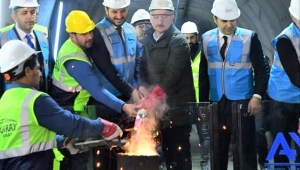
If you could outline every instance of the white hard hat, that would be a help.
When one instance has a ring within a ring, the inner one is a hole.
[[[40,6],[37,1],[38,0],[11,0],[10,3],[9,9],[10,7],[10,9],[16,7],[38,7]]]
[[[149,8],[149,11],[157,9],[161,9],[172,10],[173,12],[174,8],[172,0],[152,0]]]
[[[138,21],[146,20],[150,20],[150,16],[149,12],[145,11],[147,10],[142,9],[138,9],[133,15],[131,19],[131,24],[133,24]]]
[[[182,33],[194,33],[198,34],[199,33],[197,27],[197,25],[193,22],[187,21],[189,22],[186,22],[182,25],[181,30]]]
[[[130,0],[104,0],[103,5],[110,8],[115,9],[119,9],[124,8],[129,6],[130,2]]]
[[[211,11],[213,15],[223,20],[233,20],[237,19],[240,15],[240,11],[235,0],[215,0],[213,4],[213,7]]]
[[[291,0],[289,10],[290,14],[294,16],[297,20],[300,20],[300,0]]]
[[[31,56],[40,52],[41,51],[36,51],[29,46],[29,45],[24,42],[20,40],[10,40],[4,44],[0,50],[0,72],[3,73],[4,73],[10,70],[19,65],[25,61]],[[20,73],[20,71],[21,73],[23,68],[18,68],[19,71],[15,73],[16,75]]]

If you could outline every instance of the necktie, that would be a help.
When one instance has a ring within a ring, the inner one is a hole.
[[[30,47],[34,49],[34,45],[31,40],[31,36],[32,35],[28,34],[24,37],[27,39],[27,43]]]
[[[116,27],[116,29],[119,35],[123,42],[123,40],[122,27]]]
[[[220,50],[220,54],[221,54],[223,60],[225,60],[225,52],[227,45],[227,39],[228,37],[227,36],[223,36],[224,40],[224,42]]]
[[[126,45],[123,38],[122,27],[120,26],[121,27],[116,27],[116,29],[121,39],[123,46],[124,54],[126,54]]]

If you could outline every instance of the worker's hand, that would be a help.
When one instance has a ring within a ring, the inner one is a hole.
[[[137,103],[143,98],[141,97],[140,94],[139,90],[135,89],[134,89],[131,95],[134,102]]]
[[[78,149],[74,147],[74,143],[78,141],[78,140],[77,138],[73,139],[67,137],[64,141],[63,144],[63,148],[66,148],[70,153],[71,154],[76,154],[88,151],[88,148],[84,149],[85,150]]]
[[[249,101],[248,108],[248,113],[250,113],[250,115],[254,115],[253,116],[260,113],[261,111],[261,101],[260,99],[256,97],[251,97],[253,98]]]
[[[121,129],[118,125],[103,119],[98,118],[99,121],[103,121],[102,122],[104,126],[103,129],[101,133],[102,137],[107,140],[112,140],[116,138],[120,137],[124,134],[123,133]]]
[[[140,86],[138,89],[139,93],[141,98],[144,98],[149,95],[149,90],[144,86]]]
[[[135,117],[137,115],[137,111],[135,110],[139,107],[135,104],[126,104],[126,102],[123,106],[122,110],[130,117]]]

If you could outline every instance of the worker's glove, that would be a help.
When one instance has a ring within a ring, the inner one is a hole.
[[[123,133],[121,129],[118,125],[103,119],[97,118],[102,122],[104,126],[101,134],[104,139],[107,140],[112,140],[118,137],[120,137],[124,134]]]
[[[167,95],[166,94],[165,90],[159,86],[155,86],[157,87],[154,87],[150,94],[138,104],[142,105],[141,106],[141,108],[143,108],[147,110],[148,109],[152,109],[156,107],[161,103],[166,100]]]
[[[64,141],[63,144],[63,148],[66,148],[70,153],[71,154],[76,154],[88,151],[88,148],[87,148],[83,150],[75,148],[74,145],[77,141],[78,143],[78,139],[77,138],[73,139],[67,137]]]

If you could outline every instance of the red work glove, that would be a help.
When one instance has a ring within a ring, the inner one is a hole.
[[[113,123],[103,119],[99,119],[104,125],[104,127],[101,134],[104,139],[106,140],[110,140],[114,139],[118,137],[120,137],[124,134],[123,133],[120,127],[117,125]]]
[[[158,104],[159,104],[165,100],[166,100],[167,95],[166,94],[165,90],[162,88],[158,86],[156,86],[147,97],[140,102],[141,108],[143,108],[147,110],[148,109],[154,108],[158,106]]]

